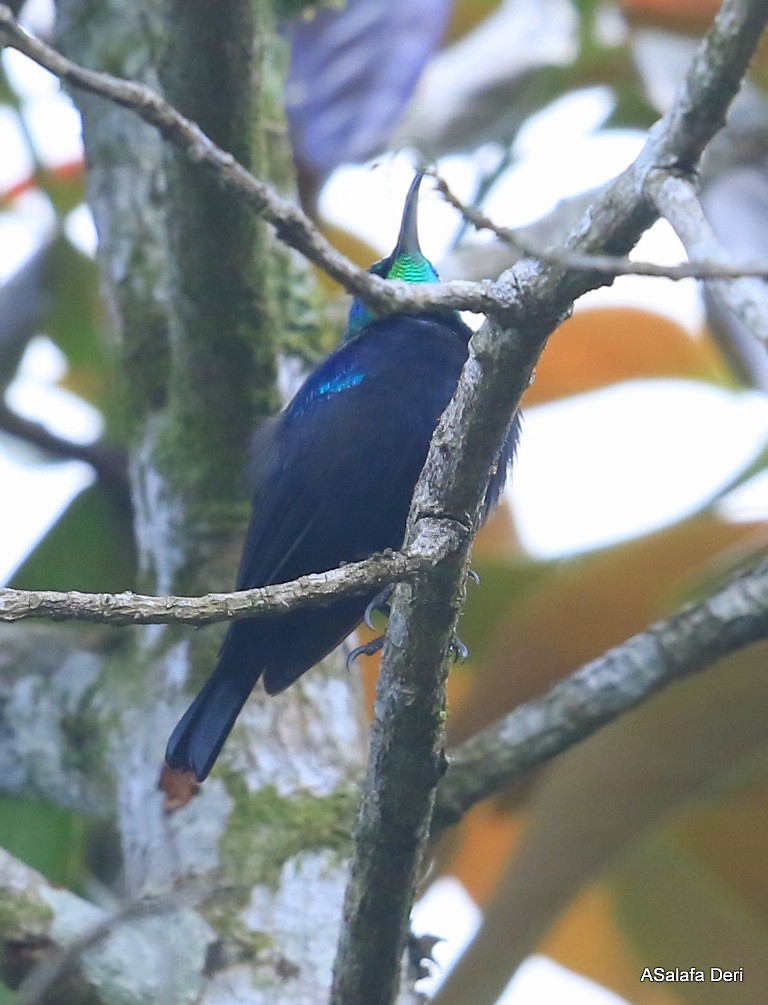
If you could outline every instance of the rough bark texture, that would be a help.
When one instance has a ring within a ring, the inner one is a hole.
[[[308,681],[277,700],[254,694],[216,771],[194,803],[174,816],[164,816],[157,780],[166,738],[193,691],[213,664],[222,632],[218,627],[191,634],[171,624],[107,638],[99,631],[58,637],[36,627],[14,629],[15,673],[3,682],[18,742],[2,747],[9,760],[3,779],[6,791],[35,793],[114,819],[123,859],[121,894],[128,899],[194,887],[203,892],[198,904],[172,916],[116,923],[113,936],[83,953],[72,1001],[175,1003],[218,1001],[314,1003],[327,994],[341,910],[355,797],[353,783],[362,771],[365,744],[358,688],[336,663],[317,669]],[[276,404],[274,349],[297,314],[288,338],[306,329],[306,276],[283,249],[276,266],[273,237],[196,167],[177,161],[154,130],[103,99],[73,92],[83,115],[91,202],[99,233],[104,295],[119,342],[130,421],[131,476],[143,586],[153,593],[231,589],[248,508],[245,479],[247,440],[257,420]],[[131,78],[163,90],[245,164],[265,175],[281,170],[280,186],[290,187],[279,103],[282,56],[269,3],[232,0],[220,3],[110,0],[97,6],[87,0],[62,0],[58,7],[59,45],[84,65]],[[104,919],[103,912],[74,897],[63,906],[61,923],[48,910],[45,882],[29,874],[25,906],[42,901],[37,952],[16,955],[15,980],[63,940],[57,936],[66,921],[74,938]],[[135,965],[121,974],[122,989],[86,977],[119,944]],[[39,654],[33,666],[23,657],[29,646]]]

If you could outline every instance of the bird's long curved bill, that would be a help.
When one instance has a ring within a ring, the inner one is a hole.
[[[418,199],[420,186],[424,176],[424,172],[420,170],[415,176],[411,184],[406,197],[397,243],[392,257],[395,261],[400,255],[421,255],[418,231]]]

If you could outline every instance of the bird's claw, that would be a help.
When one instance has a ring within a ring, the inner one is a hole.
[[[347,657],[346,662],[347,670],[351,669],[352,664],[361,656],[369,656],[374,655],[382,649],[384,644],[384,636],[380,636],[363,645],[357,647],[352,650]]]
[[[476,584],[479,585],[481,581],[479,574],[473,569],[469,569],[467,572],[467,578]]]
[[[458,636],[454,636],[449,645],[449,652],[454,663],[459,662],[463,662],[469,657],[469,649]]]
[[[378,611],[389,617],[391,606],[389,602],[394,590],[394,585],[390,585],[378,593],[371,601],[366,608],[364,615],[364,622],[371,630],[374,627],[372,622],[374,613]]]
[[[377,654],[383,648],[385,637],[382,635],[365,644],[359,646],[353,649],[348,655],[346,659],[346,664],[348,671],[360,656],[369,656]],[[469,657],[469,649],[459,637],[454,636],[449,645],[449,652],[454,662],[463,662]]]

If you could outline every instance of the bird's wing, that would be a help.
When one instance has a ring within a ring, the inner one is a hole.
[[[287,409],[264,427],[256,436],[254,474],[256,488],[253,512],[244,547],[238,586],[243,588],[287,581],[301,574],[334,568],[342,561],[354,561],[381,549],[400,546],[412,490],[422,465],[435,422],[451,395],[467,349],[441,326],[412,319],[389,319],[383,334],[374,323],[363,338],[345,344],[312,373]]]
[[[254,491],[252,516],[246,533],[237,581],[237,589],[246,589],[281,581],[280,572],[315,524],[320,514],[318,505],[301,490],[300,471],[295,470],[298,458],[291,456],[290,443],[285,445],[281,426],[282,416],[276,416],[266,421],[255,434],[252,446],[251,479]]]

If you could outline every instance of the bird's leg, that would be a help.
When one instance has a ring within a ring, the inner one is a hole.
[[[469,649],[457,635],[453,635],[448,648],[448,652],[454,663],[463,662],[469,657]],[[467,569],[466,576],[466,580],[471,581],[479,585],[480,583],[480,577],[477,572],[471,569]]]
[[[459,662],[464,662],[469,656],[469,649],[458,636],[454,635],[449,644],[448,652],[454,663]],[[471,581],[479,586],[481,580],[479,575],[474,569],[467,569],[466,574],[466,580]]]
[[[369,642],[353,649],[347,657],[346,661],[347,669],[350,669],[353,663],[361,656],[367,656],[376,655],[383,647],[385,638],[382,634]],[[462,662],[468,658],[469,654],[469,649],[458,636],[454,636],[449,644],[449,653],[454,662]]]

